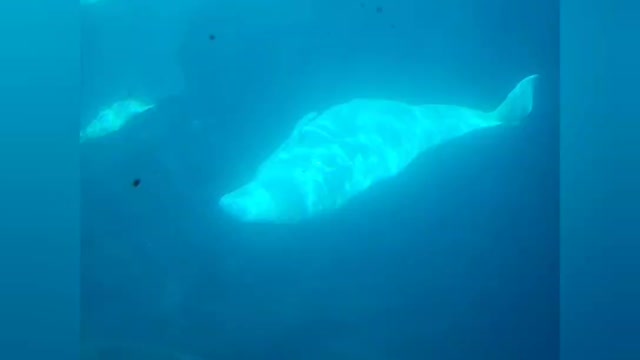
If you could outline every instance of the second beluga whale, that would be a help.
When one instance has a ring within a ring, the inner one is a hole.
[[[356,99],[330,108],[321,113],[312,112],[302,118],[296,125],[292,133],[259,167],[254,177],[246,184],[220,198],[219,204],[226,213],[243,222],[275,223],[294,223],[338,208],[350,199],[381,180],[395,176],[424,151],[475,130],[506,124],[517,124],[532,111],[534,90],[538,75],[531,75],[520,81],[496,109],[488,112],[454,105],[412,105],[397,101],[370,99]]]
[[[133,120],[137,116],[155,107],[155,104],[135,99],[127,99],[118,101],[100,111],[98,115],[86,126],[80,131],[80,143],[112,134],[119,131]]]

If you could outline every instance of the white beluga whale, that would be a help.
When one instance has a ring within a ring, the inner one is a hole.
[[[114,103],[110,106],[101,110],[97,116],[80,132],[80,141],[81,143],[91,139],[102,137],[116,132],[120,130],[138,115],[156,106],[155,105],[141,100],[133,99],[126,99]]]
[[[371,99],[356,99],[330,108],[321,113],[312,112],[302,118],[288,138],[259,167],[254,177],[246,184],[220,198],[219,205],[226,213],[243,222],[273,223],[295,223],[338,208],[354,196],[364,191],[377,182],[395,176],[424,151],[475,130],[506,124],[517,124],[531,112],[533,105],[534,90],[538,75],[531,75],[520,81],[499,106],[490,112],[452,105],[412,105],[396,101]]]

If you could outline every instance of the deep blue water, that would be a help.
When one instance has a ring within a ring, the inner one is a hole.
[[[87,347],[142,347],[193,354],[206,359],[557,359],[559,306],[558,5],[557,1],[516,2],[503,0],[480,1],[322,1],[305,6],[281,0],[266,6],[247,1],[242,11],[237,6],[155,2],[152,16],[132,16],[121,0],[102,0],[106,3],[91,7],[83,21],[83,114],[123,93],[164,95],[156,107],[123,131],[82,147],[82,294],[83,336]],[[498,104],[519,79],[534,72],[542,76],[534,110],[523,126],[482,131],[456,140],[422,156],[397,178],[381,183],[329,217],[287,227],[239,224],[221,213],[216,205],[217,198],[249,177],[257,164],[285,137],[302,114],[356,97],[382,97],[418,103],[449,102],[489,108]],[[133,178],[141,178],[141,187],[131,187]],[[120,48],[127,48],[128,57],[113,52]],[[111,19],[108,27],[92,21]],[[176,63],[160,56],[175,56]]]

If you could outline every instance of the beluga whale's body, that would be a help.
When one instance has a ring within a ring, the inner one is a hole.
[[[221,197],[218,203],[224,211],[243,222],[277,223],[294,223],[338,208],[354,196],[362,192],[378,181],[395,176],[421,153],[428,149],[475,130],[505,124],[516,124],[532,111],[534,87],[538,76],[532,75],[522,80],[496,110],[488,112],[451,105],[423,105],[415,106],[397,101],[368,99],[356,99],[330,108],[321,113],[310,113],[300,120],[289,137],[259,167],[253,179],[242,187]]]

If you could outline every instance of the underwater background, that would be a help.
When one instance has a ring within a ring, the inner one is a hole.
[[[82,345],[87,359],[301,359],[556,359],[559,351],[558,36],[558,1],[516,2],[501,0],[397,1],[325,1],[261,0],[185,1],[104,0],[83,5],[83,118],[88,122],[98,109],[123,96],[143,97],[157,105],[118,132],[82,145]],[[521,126],[478,131],[422,155],[396,178],[378,184],[330,216],[290,226],[239,224],[217,208],[217,199],[253,175],[254,169],[288,134],[301,115],[358,97],[379,97],[415,103],[450,103],[485,109],[496,107],[519,80],[533,73],[541,74],[533,112]]]

